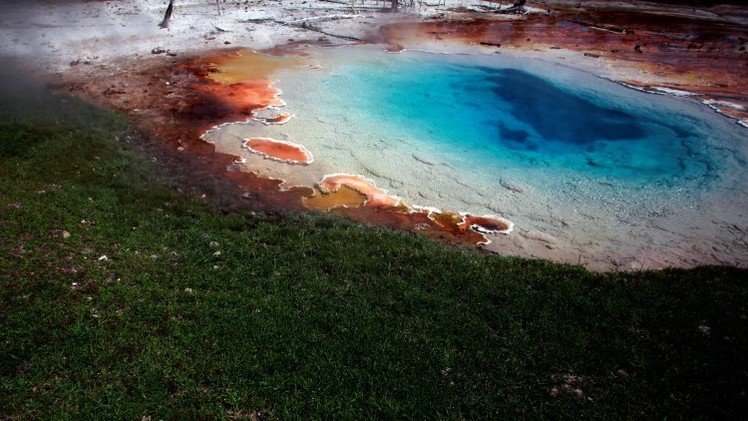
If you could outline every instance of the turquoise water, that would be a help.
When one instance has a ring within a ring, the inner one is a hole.
[[[383,133],[399,133],[461,156],[459,160],[471,162],[475,170],[495,166],[555,167],[634,183],[675,184],[682,182],[706,182],[714,175],[715,160],[710,156],[704,142],[710,130],[696,117],[646,101],[657,98],[587,75],[576,84],[574,77],[558,80],[518,68],[478,64],[470,65],[441,57],[426,59],[359,60],[343,66],[333,74],[318,81],[326,100],[370,122],[374,130]]]
[[[308,60],[322,65],[287,69],[276,74],[287,109],[295,117],[281,127],[249,122],[223,126],[208,138],[222,152],[244,156],[250,170],[286,181],[288,185],[315,185],[326,173],[360,174],[410,204],[436,207],[442,209],[503,216],[515,223],[515,233],[492,244],[501,253],[547,258],[599,267],[655,267],[730,262],[746,264],[748,257],[743,234],[748,226],[748,130],[692,99],[644,93],[556,62],[514,56],[461,54],[442,55],[411,51],[400,54],[385,54],[378,46],[314,49]],[[314,155],[314,163],[304,168],[264,160],[241,149],[243,139],[258,136],[301,143]]]

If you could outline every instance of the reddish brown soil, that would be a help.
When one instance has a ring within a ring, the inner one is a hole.
[[[216,153],[213,146],[199,139],[200,134],[219,123],[247,119],[255,107],[260,107],[275,95],[267,83],[243,85],[242,89],[256,88],[267,95],[250,94],[222,97],[217,86],[212,87],[207,75],[211,71],[209,63],[195,58],[176,58],[154,57],[137,61],[122,61],[113,65],[121,70],[115,74],[105,74],[83,77],[72,75],[62,83],[64,89],[102,106],[117,110],[131,117],[137,128],[162,149],[166,155],[165,161],[182,167],[178,170],[190,177],[194,176],[205,192],[213,192],[216,197],[227,196],[239,198],[243,195],[252,207],[259,210],[305,210],[299,199],[312,193],[312,189],[296,188],[284,191],[280,187],[281,182],[237,170],[234,156]],[[256,105],[246,98],[262,98]]]

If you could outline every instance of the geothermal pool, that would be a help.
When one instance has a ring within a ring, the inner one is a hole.
[[[748,130],[699,103],[685,98],[647,94],[557,63],[507,55],[432,54],[409,51],[390,55],[372,46],[314,50],[298,65],[281,67],[273,74],[292,119],[273,125],[253,121],[224,125],[204,136],[220,150],[242,156],[249,170],[284,179],[290,185],[313,185],[330,173],[360,174],[410,204],[505,217],[515,223],[515,233],[496,237],[490,247],[504,253],[547,258],[605,268],[687,266],[703,263],[748,264],[746,148]],[[250,138],[273,139],[300,145],[314,158],[305,167],[270,160],[241,146]]]

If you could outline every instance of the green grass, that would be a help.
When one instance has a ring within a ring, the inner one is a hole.
[[[746,409],[746,297],[746,271],[718,267],[629,274],[595,275],[577,267],[487,255],[468,249],[449,247],[419,236],[362,226],[333,216],[315,215],[272,216],[243,210],[227,212],[193,194],[181,193],[150,159],[128,148],[126,124],[114,117],[95,114],[101,125],[83,130],[70,125],[20,123],[9,118],[0,121],[0,418],[90,419],[189,418],[306,418],[310,417],[375,418],[400,416],[454,418],[558,417],[740,417]]]

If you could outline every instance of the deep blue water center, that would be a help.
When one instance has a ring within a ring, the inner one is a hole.
[[[359,61],[343,65],[343,69],[321,82],[331,102],[346,109],[354,116],[365,116],[372,128],[383,136],[398,134],[417,139],[430,147],[475,163],[475,169],[479,171],[481,165],[530,168],[555,167],[590,175],[597,175],[641,183],[673,183],[680,180],[703,181],[713,170],[713,161],[705,146],[708,129],[696,114],[678,108],[678,99],[641,93],[582,72],[562,70],[563,76],[555,77],[552,64],[545,73],[514,66],[468,65],[438,58],[427,60],[404,59]]]
[[[539,140],[523,129],[513,130],[500,117],[490,120],[497,126],[497,139],[508,146],[536,150],[546,142],[557,141],[577,145],[590,145],[599,140],[629,140],[640,139],[645,136],[646,131],[637,118],[631,114],[596,104],[560,89],[548,81],[523,71],[514,69],[498,69],[483,67],[478,69],[485,73],[485,83],[490,86],[486,94],[495,96],[488,99],[488,103],[494,104],[501,102],[509,105],[511,115],[516,119],[532,126],[539,135]],[[458,82],[454,89],[472,90],[471,82],[460,86]]]

